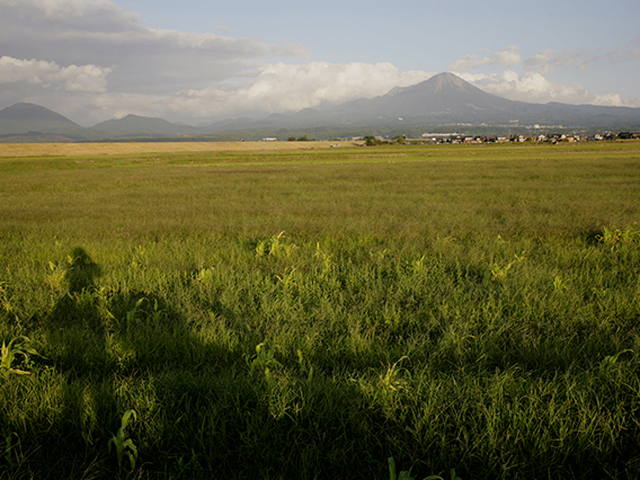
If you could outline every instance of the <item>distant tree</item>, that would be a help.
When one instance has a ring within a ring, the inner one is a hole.
[[[380,145],[381,142],[373,136],[366,136],[364,137],[365,145],[368,146],[373,146]]]

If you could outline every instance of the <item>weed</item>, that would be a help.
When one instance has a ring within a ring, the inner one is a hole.
[[[411,475],[411,471],[400,471],[398,474],[397,472],[395,460],[393,457],[389,457],[388,460],[389,476],[389,480],[415,480],[415,477]],[[438,475],[429,475],[422,480],[445,480],[444,478]],[[450,469],[450,480],[462,480],[462,478],[457,476],[454,469]]]
[[[47,273],[45,277],[45,282],[56,294],[63,291],[65,287],[67,267],[70,262],[70,257],[68,257],[67,265],[50,261],[47,264]]]
[[[401,370],[399,366],[402,362],[410,358],[406,356],[402,356],[398,361],[388,367],[385,373],[379,377],[379,382],[382,389],[389,392],[394,392],[406,390],[409,388],[409,384],[405,379],[400,378]]]
[[[5,436],[2,449],[3,453],[2,458],[10,465],[16,465],[21,463],[24,461],[25,457],[20,440],[17,432],[10,432]]]
[[[0,281],[0,312],[4,311],[5,312],[14,315],[14,318],[18,318],[16,316],[15,307],[10,298],[9,291],[9,286],[7,282]]]
[[[121,469],[123,461],[125,457],[128,459],[131,470],[135,469],[138,453],[137,447],[131,438],[127,437],[126,430],[133,418],[134,422],[137,418],[136,410],[130,409],[124,413],[121,419],[121,424],[116,434],[112,436],[108,443],[108,448],[110,452],[114,448],[117,458],[118,468]]]
[[[600,373],[606,376],[611,373],[611,371],[615,369],[619,362],[621,357],[627,354],[631,354],[628,356],[632,356],[636,353],[631,349],[626,349],[621,351],[614,355],[609,355],[603,358],[603,359],[598,366]]]
[[[269,377],[272,369],[278,369],[282,367],[282,365],[275,357],[268,347],[266,343],[263,342],[255,346],[255,354],[249,362],[250,369],[251,371],[262,370],[266,378]]]
[[[640,230],[633,227],[628,227],[624,229],[604,227],[601,233],[596,236],[596,239],[603,244],[611,247],[623,244],[628,244],[636,242],[640,239]]]
[[[259,241],[255,249],[256,255],[257,257],[272,256],[278,256],[289,257],[296,250],[297,246],[286,241],[285,232],[281,231],[280,233],[267,239]]]
[[[0,350],[0,375],[6,378],[10,375],[14,374],[19,375],[29,375],[31,372],[14,367],[14,362],[22,360],[23,363],[27,364],[32,356],[39,356],[38,352],[31,346],[31,342],[29,338],[24,336],[19,336],[11,340],[7,343],[3,340]]]
[[[333,267],[333,259],[331,255],[320,247],[320,242],[316,242],[316,246],[314,254],[314,258],[320,260],[321,264],[320,277],[326,277],[330,273]]]
[[[414,480],[414,476],[411,476],[410,471],[400,471],[398,474],[397,472],[395,460],[393,457],[389,457],[388,460],[389,476],[389,480]]]
[[[211,268],[203,268],[197,272],[195,277],[197,282],[205,286],[211,286],[213,282],[214,278],[214,270]]]
[[[420,258],[412,262],[412,268],[415,273],[424,273],[426,270],[426,256],[422,255]]]
[[[564,291],[567,287],[565,283],[559,275],[555,275],[553,278],[553,286],[555,291],[560,292]]]
[[[297,268],[293,267],[288,269],[281,275],[275,275],[278,281],[285,289],[293,286],[296,282],[297,277],[296,273],[296,269]]]
[[[524,252],[520,254],[515,254],[513,260],[505,264],[499,264],[494,262],[490,268],[491,275],[491,279],[495,281],[503,281],[513,266],[524,261],[526,259],[525,254],[527,252]]]

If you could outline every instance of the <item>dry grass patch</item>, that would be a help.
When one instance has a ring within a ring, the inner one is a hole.
[[[332,145],[350,146],[353,142],[337,142],[323,141],[301,142],[265,142],[253,141],[251,142],[125,142],[103,143],[10,143],[0,144],[0,157],[61,156],[104,155],[113,155],[155,153],[204,152],[242,151],[289,151],[328,148]]]

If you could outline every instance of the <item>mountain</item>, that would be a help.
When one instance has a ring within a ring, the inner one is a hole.
[[[174,124],[163,119],[150,117],[139,116],[131,114],[119,119],[113,119],[102,122],[88,129],[91,137],[103,138],[146,137],[175,137],[198,134],[201,131],[195,127]]]
[[[18,103],[9,107],[0,110],[0,135],[5,136],[31,133],[32,135],[37,134],[76,135],[82,132],[82,127],[60,114],[39,105],[28,103]]]
[[[340,104],[326,104],[292,113],[273,114],[259,119],[241,118],[222,120],[205,127],[195,127],[174,124],[162,119],[132,115],[103,122],[89,128],[83,128],[61,115],[38,105],[22,103],[0,110],[0,135],[6,140],[12,138],[34,141],[46,139],[91,140],[173,138],[199,137],[204,139],[281,137],[310,135],[321,138],[360,135],[373,132],[389,134],[407,133],[418,134],[428,128],[454,124],[465,124],[465,128],[513,129],[537,124],[596,130],[607,129],[640,130],[640,108],[614,107],[554,103],[540,104],[513,101],[485,92],[451,73],[442,73],[413,86],[392,89],[385,95],[368,99],[360,99]]]
[[[397,120],[399,116],[404,120],[434,117],[446,119],[464,117],[467,122],[496,113],[502,113],[509,110],[513,102],[485,92],[456,76],[450,73],[442,73],[418,84],[402,88],[395,88],[385,95],[371,99],[356,100],[339,106],[337,110],[345,118],[375,118],[389,120]]]
[[[395,126],[420,124],[429,125],[458,123],[523,125],[530,124],[563,125],[573,127],[640,127],[640,108],[612,107],[585,105],[570,105],[558,103],[537,104],[510,100],[485,92],[451,73],[441,73],[415,85],[393,89],[385,95],[369,99],[359,99],[339,105],[317,107],[289,115],[287,119],[281,118],[279,122],[309,125],[346,125]]]

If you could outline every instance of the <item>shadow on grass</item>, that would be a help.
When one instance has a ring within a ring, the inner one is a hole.
[[[386,422],[382,413],[370,405],[358,386],[326,376],[299,372],[295,365],[285,365],[257,353],[249,333],[233,351],[211,339],[203,340],[194,327],[163,297],[145,291],[109,291],[96,285],[102,270],[83,248],[75,248],[66,275],[68,288],[47,316],[44,353],[52,365],[58,390],[52,393],[56,413],[46,426],[42,419],[32,418],[28,427],[34,447],[27,474],[40,478],[103,477],[186,478],[259,477],[266,478],[314,478],[322,466],[322,475],[341,476],[346,465],[354,464],[354,450],[364,438],[368,449],[359,454],[356,478],[370,478],[379,461],[383,468],[387,453],[376,426]],[[138,448],[137,470],[118,469],[114,453],[107,450],[108,439],[119,429],[122,413],[133,408],[139,416],[126,432]]]
[[[189,322],[180,298],[138,290],[108,289],[97,284],[101,269],[83,249],[75,249],[66,275],[68,287],[47,317],[44,353],[53,366],[33,376],[32,401],[27,393],[17,398],[40,403],[21,425],[17,426],[18,409],[10,416],[0,407],[0,420],[9,419],[25,445],[33,445],[21,470],[9,471],[9,478],[385,478],[386,458],[393,455],[398,463],[424,475],[443,472],[454,466],[463,478],[511,478],[504,465],[516,465],[521,478],[543,478],[552,470],[560,477],[576,478],[585,472],[601,474],[610,467],[618,478],[636,454],[622,442],[618,426],[632,424],[619,405],[634,409],[626,383],[631,353],[604,359],[596,368],[587,359],[597,356],[599,346],[618,353],[613,331],[593,323],[572,324],[567,332],[553,318],[539,326],[540,333],[524,328],[485,333],[480,343],[481,329],[458,343],[459,335],[448,335],[447,322],[434,323],[422,344],[438,347],[411,355],[411,363],[397,363],[403,352],[369,347],[356,352],[347,342],[340,345],[335,333],[303,352],[254,342],[272,326],[296,337],[291,347],[308,332],[286,321],[279,325],[249,321],[264,314],[259,305],[247,310],[228,311],[214,294],[197,298],[188,279],[179,289],[191,307],[214,313],[208,326]],[[118,467],[114,453],[107,450],[107,442],[118,429],[123,412],[135,409],[138,419],[125,431],[139,452],[135,471]],[[400,344],[398,340],[425,332],[425,325],[418,329],[398,327],[380,346]],[[477,282],[479,273],[461,268],[450,272],[464,282]],[[626,441],[635,448],[637,428],[631,427]],[[581,434],[585,419],[595,426],[586,434]],[[566,443],[558,447],[554,440],[564,431]],[[576,337],[569,343],[561,341],[573,332]],[[385,370],[378,369],[380,362],[389,362]],[[0,478],[8,471],[0,464]],[[577,356],[586,362],[570,363]]]

